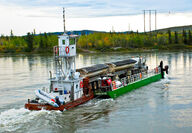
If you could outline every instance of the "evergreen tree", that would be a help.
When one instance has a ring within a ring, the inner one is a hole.
[[[188,32],[189,36],[188,34],[188,44],[191,45],[192,43],[192,37],[190,29]]]
[[[171,32],[172,31],[168,30],[168,36],[169,44],[172,44]]]
[[[44,48],[44,43],[42,37],[42,35],[40,35],[40,41],[39,48],[42,49]]]
[[[36,30],[34,28],[33,32],[34,36],[36,34]]]
[[[186,44],[187,44],[187,35],[185,30],[183,28],[183,43]]]
[[[26,37],[27,47],[27,52],[29,52],[33,51],[33,48],[34,36],[28,32]]]
[[[14,37],[12,29],[11,28],[10,37],[13,38]]]
[[[9,36],[5,36],[5,39],[8,41],[10,41]]]
[[[45,48],[48,48],[48,37],[46,32],[44,33],[44,37],[45,41],[44,39],[44,44]]]
[[[5,37],[2,33],[0,38],[2,39],[5,38]]]
[[[178,34],[176,30],[175,33],[175,44],[178,44]]]

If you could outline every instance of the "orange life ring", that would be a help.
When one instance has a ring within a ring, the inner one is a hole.
[[[83,83],[84,82],[80,81],[80,88],[83,88]]]
[[[69,47],[67,45],[65,49],[66,54],[70,53],[69,52]]]

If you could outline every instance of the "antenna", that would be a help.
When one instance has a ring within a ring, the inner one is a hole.
[[[63,8],[63,17],[64,29],[64,35],[65,33],[65,8]]]

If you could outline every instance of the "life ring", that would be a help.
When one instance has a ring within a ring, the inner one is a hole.
[[[140,72],[140,80],[142,78],[142,74]]]
[[[69,47],[67,45],[65,49],[66,54],[70,53],[69,52]]]
[[[83,83],[84,82],[80,81],[80,88],[83,88]]]
[[[55,54],[56,56],[59,50],[59,47],[55,47]]]

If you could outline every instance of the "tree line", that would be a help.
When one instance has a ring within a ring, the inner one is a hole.
[[[169,30],[165,33],[159,33],[155,32],[147,33],[137,33],[139,32],[133,33],[134,32],[128,33],[111,33],[113,32],[107,33],[95,33],[88,35],[84,35],[80,37],[78,41],[79,47],[83,48],[92,49],[102,50],[104,51],[119,48],[117,47],[124,49],[170,49],[181,49],[192,48],[192,41],[191,30],[187,31],[183,30],[182,32],[172,32]]]
[[[10,35],[11,36],[7,36],[1,35],[0,38],[0,52],[8,53],[12,53],[17,52],[15,53],[24,52],[35,52],[39,53],[44,52],[52,52],[53,46],[57,45],[57,41],[58,37],[56,35],[52,35],[45,33],[37,35],[36,36],[35,31],[31,33],[29,31],[26,36],[14,36],[12,29]]]
[[[187,49],[192,48],[192,37],[191,32],[189,29],[188,31],[184,30],[181,32],[172,32],[169,30],[165,33],[159,33],[155,32],[147,33],[140,33],[136,32],[136,33],[132,32],[128,33],[118,33],[114,32],[104,33],[94,33],[87,35],[82,35],[78,38],[77,43],[77,48],[80,49],[86,49],[102,51],[112,51],[117,49],[124,50],[129,49],[127,50],[136,49]],[[17,52],[15,53],[24,52],[35,52],[39,53],[44,52],[52,52],[53,48],[53,46],[58,45],[58,36],[56,35],[45,33],[37,35],[36,36],[35,29],[32,33],[28,32],[26,36],[14,36],[12,29],[10,35],[11,36],[5,36],[1,35],[0,38],[0,52],[4,52],[6,53],[10,52],[12,53]]]

